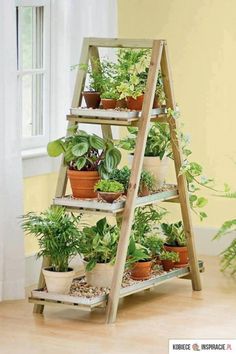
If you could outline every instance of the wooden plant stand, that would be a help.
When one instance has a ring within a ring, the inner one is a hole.
[[[86,301],[82,299],[61,295],[51,295],[41,290],[46,284],[41,274],[38,287],[39,290],[33,291],[29,301],[35,304],[34,313],[42,313],[45,304],[60,304],[88,310],[100,306],[106,306],[106,323],[115,323],[119,299],[124,296],[153,287],[173,278],[180,277],[187,277],[191,279],[193,290],[201,290],[200,272],[203,266],[201,261],[198,262],[195,248],[193,228],[190,215],[190,206],[186,180],[185,176],[179,174],[183,161],[181,147],[178,138],[176,120],[172,115],[168,115],[166,109],[152,109],[158,72],[161,67],[166,98],[167,107],[175,111],[176,106],[175,102],[166,40],[107,39],[97,38],[85,38],[83,44],[80,63],[87,64],[91,56],[99,59],[98,47],[117,48],[152,48],[151,58],[143,106],[141,113],[116,111],[92,110],[81,109],[82,91],[85,83],[86,71],[78,70],[70,114],[67,118],[69,127],[74,124],[84,123],[101,125],[103,137],[112,138],[111,126],[134,126],[139,127],[128,192],[126,202],[116,203],[112,206],[88,200],[76,200],[65,195],[67,183],[66,166],[63,161],[61,166],[56,191],[56,196],[53,204],[66,206],[69,210],[87,213],[106,213],[114,214],[121,223],[121,230],[112,285],[108,295]],[[140,282],[127,288],[121,288],[122,281],[135,207],[157,203],[166,200],[180,203],[184,228],[187,240],[187,245],[189,256],[189,266],[181,269],[174,270],[156,278]],[[169,122],[171,142],[174,159],[177,183],[177,187],[162,191],[147,197],[137,197],[139,182],[143,161],[150,121]],[[43,266],[49,265],[49,259],[43,259]]]

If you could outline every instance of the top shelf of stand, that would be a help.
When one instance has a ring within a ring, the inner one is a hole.
[[[119,126],[130,126],[130,125],[134,126],[138,125],[141,115],[141,111],[125,111],[109,109],[108,110],[100,109],[76,108],[71,108],[70,113],[66,118],[71,122],[76,122],[90,124],[118,125]],[[167,112],[166,108],[155,108],[157,109],[152,109],[151,114],[151,121],[167,121]]]

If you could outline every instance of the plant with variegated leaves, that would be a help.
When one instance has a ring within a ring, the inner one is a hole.
[[[49,142],[47,147],[48,155],[52,157],[56,157],[64,153],[64,159],[65,163],[71,170],[94,171],[98,171],[103,180],[109,178],[109,174],[117,167],[121,159],[121,153],[114,145],[112,140],[104,139],[94,134],[89,134],[76,128],[77,129],[72,129],[72,135]]]

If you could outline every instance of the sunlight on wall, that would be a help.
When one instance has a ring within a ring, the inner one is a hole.
[[[232,161],[235,157],[236,148],[235,143],[236,120],[234,107],[236,74],[235,66],[236,48],[236,4],[235,0],[229,0],[222,5],[222,0],[187,0],[148,0],[118,0],[118,29],[119,37],[134,38],[149,38],[166,39],[168,44],[172,68],[176,99],[179,105],[186,132],[190,133],[193,158],[204,166],[206,175],[216,179],[218,186],[222,188],[225,181],[235,188],[236,165]],[[225,220],[235,216],[236,206],[236,200],[226,200],[222,198],[216,198],[210,195],[207,210],[208,218],[201,226],[218,226]],[[198,218],[194,218],[194,224],[200,224]],[[176,210],[177,206],[170,206],[171,210]]]

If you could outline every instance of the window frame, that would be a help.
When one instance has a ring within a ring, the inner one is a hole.
[[[20,37],[18,34],[18,52],[20,56],[19,58],[19,68],[17,68],[18,99],[18,108],[19,114],[22,120],[22,79],[24,75],[30,74],[35,75],[39,74],[43,74],[43,104],[44,102],[43,111],[43,134],[38,136],[22,137],[22,154],[23,158],[27,156],[29,151],[31,152],[31,156],[34,149],[37,155],[38,154],[38,150],[46,147],[46,145],[50,137],[50,117],[51,95],[51,49],[51,43],[50,4],[50,0],[16,0],[16,7],[18,7],[19,14],[18,21],[19,21],[18,26],[20,26],[20,13],[22,7],[31,7],[44,6],[43,31],[43,67],[39,69],[25,69],[21,67],[21,58],[22,54],[21,47]]]

